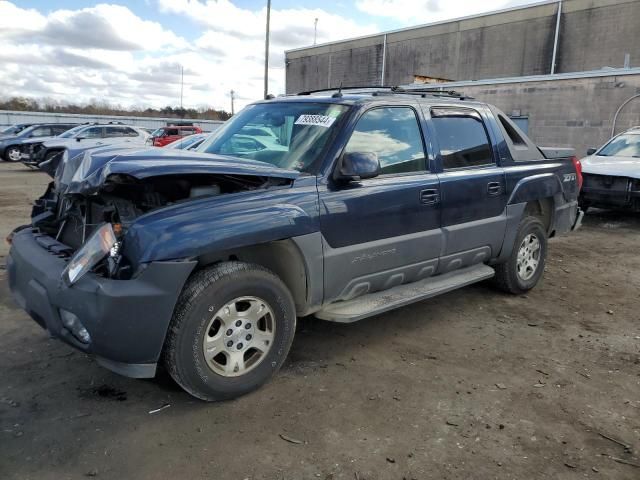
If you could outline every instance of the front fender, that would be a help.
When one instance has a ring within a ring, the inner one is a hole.
[[[289,188],[258,192],[245,192],[191,201],[153,212],[139,218],[129,229],[124,239],[124,253],[134,265],[164,259],[192,258],[204,255],[313,233],[319,230],[317,210],[317,191],[314,185],[294,192]]]

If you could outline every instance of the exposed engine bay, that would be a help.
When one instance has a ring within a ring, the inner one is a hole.
[[[128,278],[132,273],[128,267],[126,258],[121,253],[121,242],[131,224],[142,215],[158,209],[204,197],[210,197],[288,184],[290,180],[256,176],[242,176],[219,174],[206,174],[168,175],[138,179],[128,175],[117,174],[110,176],[97,193],[89,195],[75,194],[58,194],[59,186],[54,182],[50,183],[45,195],[36,201],[32,213],[32,226],[63,245],[57,249],[63,256],[70,256],[81,247],[98,227],[106,223],[111,225],[119,242],[112,254],[96,267],[95,271],[111,278]]]

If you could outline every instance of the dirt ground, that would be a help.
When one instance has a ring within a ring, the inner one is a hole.
[[[218,479],[530,479],[640,479],[640,216],[603,211],[587,215],[583,229],[573,235],[552,240],[544,282],[527,296],[502,295],[483,283],[351,325],[306,320],[297,336],[285,367],[265,388],[237,400],[215,404],[202,404],[181,391],[165,374],[150,381],[123,378],[98,366],[92,359],[49,337],[10,301],[4,267],[0,267],[0,477],[4,479]],[[30,202],[43,191],[47,176],[0,162],[0,233],[4,238],[14,226],[27,222]],[[0,246],[0,266],[9,247]]]

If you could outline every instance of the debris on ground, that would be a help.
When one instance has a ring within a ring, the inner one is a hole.
[[[154,414],[159,412],[170,407],[172,405],[168,404],[164,404],[164,405],[156,409],[152,410],[147,413],[151,414]]]
[[[606,439],[623,447],[625,451],[625,453],[632,453],[632,450],[630,445],[625,443],[610,436],[604,434],[600,432],[597,432],[600,436]]]
[[[303,444],[304,442],[300,440],[290,437],[284,434],[279,434],[280,438],[290,443],[297,444]]]

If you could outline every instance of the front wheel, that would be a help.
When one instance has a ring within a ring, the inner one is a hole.
[[[496,274],[494,281],[497,287],[506,292],[516,294],[523,294],[535,287],[543,275],[547,252],[547,235],[543,224],[538,218],[529,216],[521,221],[511,255],[507,261],[495,267]]]
[[[5,160],[12,162],[17,162],[21,160],[21,151],[20,147],[16,146],[9,146],[5,151]]]
[[[261,266],[238,262],[226,262],[202,270],[193,275],[185,287],[176,307],[167,336],[164,351],[164,362],[172,378],[189,393],[198,398],[209,401],[229,399],[251,392],[266,382],[283,364],[293,340],[296,322],[294,302],[287,288],[277,276]]]

